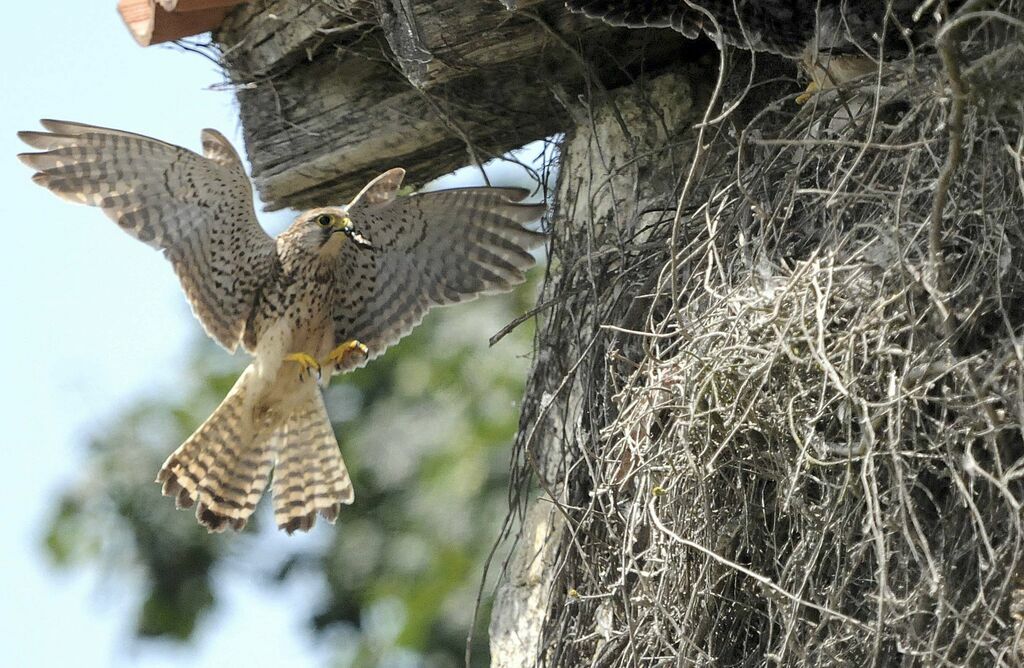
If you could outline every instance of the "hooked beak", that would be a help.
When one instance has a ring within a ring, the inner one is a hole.
[[[335,225],[334,232],[342,232],[354,243],[361,248],[368,249],[373,249],[373,246],[369,239],[356,230],[350,218],[346,215],[339,223]]]

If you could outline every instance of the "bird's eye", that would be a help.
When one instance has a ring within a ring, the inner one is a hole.
[[[315,222],[322,227],[326,227],[332,224],[333,218],[330,214],[320,214],[315,218]]]

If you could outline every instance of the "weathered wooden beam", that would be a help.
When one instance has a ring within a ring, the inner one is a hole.
[[[222,47],[230,74],[237,81],[252,81],[309,60],[330,42],[339,41],[348,30],[357,35],[368,27],[376,25],[376,16],[371,5],[364,2],[324,2],[320,0],[259,0],[238,8],[222,24],[216,36]]]
[[[408,169],[410,184],[422,183],[466,164],[487,159],[571,127],[565,102],[630,82],[642,67],[646,72],[690,54],[694,47],[672,31],[632,31],[617,29],[568,13],[560,0],[521,2],[519,11],[510,12],[497,0],[379,0],[356,2],[257,0],[234,11],[217,35],[229,74],[237,86],[247,148],[256,184],[267,208],[304,207],[347,199],[375,174],[397,165]]]

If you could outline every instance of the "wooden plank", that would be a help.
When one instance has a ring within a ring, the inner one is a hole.
[[[309,60],[329,43],[339,40],[349,30],[357,35],[367,30],[368,22],[375,22],[375,15],[366,3],[340,0],[330,4],[321,0],[258,0],[239,7],[228,16],[215,36],[225,56],[225,62],[235,82],[246,82]]]
[[[267,208],[304,207],[346,200],[377,173],[398,165],[409,170],[408,183],[420,184],[466,164],[482,161],[571,127],[565,101],[627,83],[643,68],[648,71],[677,61],[694,47],[672,31],[628,31],[569,14],[559,0],[524,3],[525,11],[509,12],[498,2],[467,2],[455,0],[381,0],[350,4],[340,13],[338,3],[259,0],[233,13],[218,36],[232,80],[239,84],[238,97],[254,180]],[[352,6],[373,11],[373,21],[353,22]],[[411,63],[394,54],[395,44],[402,50],[421,61]],[[395,23],[395,7],[401,8],[406,4],[405,24]]]

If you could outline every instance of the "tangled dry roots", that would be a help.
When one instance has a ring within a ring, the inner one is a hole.
[[[580,359],[570,368],[583,410],[577,433],[563,444],[565,530],[546,623],[543,662],[562,665],[707,665],[920,663],[925,664],[1013,664],[1020,660],[1019,590],[1023,586],[1024,412],[1024,30],[1022,2],[1012,0],[991,11],[966,13],[940,35],[936,50],[886,70],[879,85],[820,96],[799,112],[786,99],[765,108],[738,135],[710,134],[699,173],[676,218],[670,215],[639,236],[616,232],[616,272],[595,277],[594,264],[567,261],[592,254],[612,237],[560,235],[555,247],[564,267],[554,294],[594,301],[596,325],[589,335],[577,316],[553,313],[540,341],[579,336]],[[627,315],[644,296],[646,318],[639,327]]]

